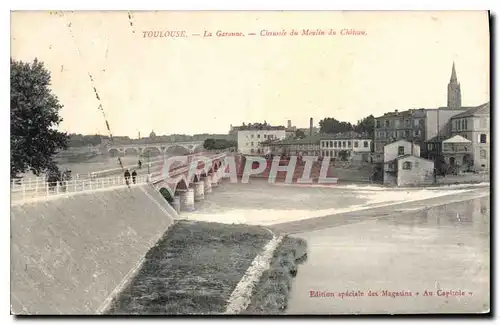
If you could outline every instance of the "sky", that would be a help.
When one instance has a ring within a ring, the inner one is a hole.
[[[157,135],[170,134],[225,133],[233,126],[251,122],[267,122],[274,125],[286,125],[289,119],[296,127],[309,127],[309,117],[313,117],[315,126],[325,117],[354,122],[370,114],[377,116],[389,111],[446,106],[448,85],[453,61],[462,90],[462,106],[475,106],[489,101],[490,59],[488,15],[486,11],[396,12],[308,11],[270,12],[165,12],[157,11],[129,13],[125,11],[101,12],[84,11],[59,13],[41,12],[15,12],[11,14],[11,58],[25,61],[42,60],[52,75],[52,88],[62,105],[60,130],[72,133],[107,134],[105,119],[98,107],[101,103],[113,134],[134,137],[148,135],[153,129]],[[185,31],[187,37],[144,37],[146,31]],[[300,36],[303,29],[327,31],[326,36]],[[239,37],[216,37],[217,30],[245,34]],[[287,36],[259,36],[262,30],[287,32]],[[339,35],[342,29],[364,31],[365,35]],[[93,75],[100,102],[95,96],[89,73]],[[192,36],[206,31],[213,33],[213,37]],[[298,31],[300,35],[290,36],[291,29]],[[330,29],[336,30],[336,35],[328,35]]]

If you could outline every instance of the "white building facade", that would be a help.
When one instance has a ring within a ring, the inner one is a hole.
[[[324,139],[320,140],[320,149],[322,157],[329,157],[338,158],[342,156],[341,151],[345,151],[347,155],[348,160],[352,160],[369,161],[372,144],[373,140],[368,138],[363,138],[340,137],[333,139]]]
[[[451,135],[459,135],[471,141],[471,152],[472,166],[475,171],[489,171],[490,167],[490,102],[471,109],[461,114],[451,117]]]
[[[269,150],[269,149],[261,145],[261,142],[272,140],[282,140],[286,138],[286,133],[285,129],[275,129],[272,128],[268,129],[259,129],[239,130],[237,139],[238,145],[238,150],[240,153],[249,155],[256,154],[266,154],[265,150]]]

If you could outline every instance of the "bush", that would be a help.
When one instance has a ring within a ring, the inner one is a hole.
[[[264,272],[252,295],[251,302],[243,314],[280,314],[286,310],[288,299],[292,285],[292,280],[296,275],[298,271],[298,264],[303,263],[307,258],[307,244],[303,239],[288,237],[283,238],[281,245],[276,250],[273,256],[269,270]]]

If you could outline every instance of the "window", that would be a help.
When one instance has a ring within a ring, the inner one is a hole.
[[[410,131],[409,130],[405,130],[405,137],[409,137],[410,135]]]
[[[486,134],[481,134],[480,137],[480,143],[486,143],[486,138],[487,140]]]
[[[251,142],[251,146],[253,147],[254,146],[254,142]]]
[[[347,147],[351,147],[351,141],[347,141]]]
[[[334,147],[333,146],[334,141],[332,141],[334,140],[330,141],[330,147]]]
[[[388,120],[385,121],[385,126],[388,127],[389,127],[390,123],[390,121]]]
[[[345,148],[346,146],[346,141],[343,141],[342,143],[342,147]]]
[[[419,126],[420,120],[418,119],[416,119],[412,122],[414,122],[414,126],[417,127]]]
[[[412,168],[412,163],[408,161],[407,162],[403,162],[403,169],[406,170],[411,170]]]
[[[334,148],[337,148],[337,141],[334,141]]]
[[[263,136],[266,140],[267,136],[265,133]]]
[[[358,148],[359,144],[358,145],[358,141],[354,141],[354,147],[357,148]]]
[[[254,138],[254,134],[251,134],[251,138]]]
[[[257,134],[257,138],[260,138],[260,134]]]
[[[466,130],[465,123],[465,119],[462,119],[461,122],[461,128],[464,130]]]
[[[411,120],[405,120],[405,125],[406,127],[410,127],[411,125]]]
[[[464,119],[465,123],[465,128],[463,129],[467,130],[468,128],[467,123],[467,119]]]
[[[368,147],[368,141],[364,141],[363,145],[365,149],[366,148]]]
[[[460,130],[460,120],[455,120],[455,128],[456,130]]]
[[[252,155],[254,153],[254,149],[252,147],[251,151]]]
[[[376,123],[376,127],[379,128],[381,127],[381,123],[380,120],[377,120]]]
[[[480,150],[480,157],[481,159],[485,159],[487,158],[487,154],[486,150]]]
[[[405,149],[404,146],[398,146],[398,155],[404,155],[405,150],[403,149]]]

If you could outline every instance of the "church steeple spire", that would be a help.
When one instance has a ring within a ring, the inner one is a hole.
[[[457,83],[457,79],[455,67],[455,63],[453,61],[452,70],[450,81],[452,83]]]
[[[461,90],[460,85],[458,82],[455,66],[455,62],[453,62],[452,69],[452,71],[449,84],[448,85],[448,96],[447,107],[451,109],[457,109],[461,108]]]

